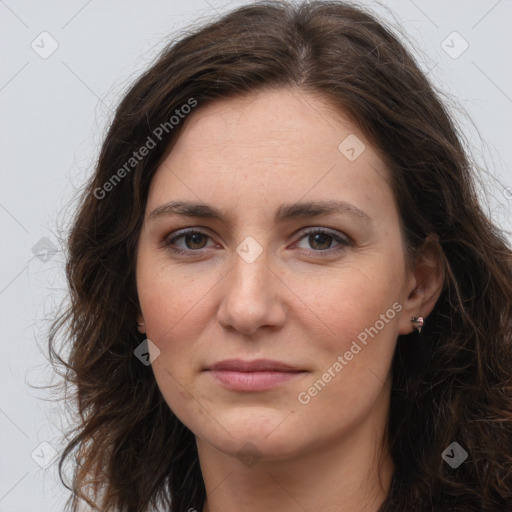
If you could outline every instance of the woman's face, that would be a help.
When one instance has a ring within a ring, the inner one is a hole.
[[[138,247],[137,288],[147,338],[158,348],[152,367],[159,387],[170,408],[200,441],[227,454],[238,455],[249,445],[268,460],[295,457],[349,436],[370,420],[381,425],[389,406],[390,366],[398,334],[411,332],[410,316],[404,307],[416,281],[406,267],[398,213],[384,164],[357,127],[313,96],[286,89],[252,94],[244,98],[224,99],[193,111],[172,151],[153,177]]]

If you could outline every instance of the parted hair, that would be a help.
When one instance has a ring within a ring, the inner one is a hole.
[[[250,3],[189,29],[168,44],[151,66],[135,81],[119,104],[103,142],[94,171],[81,193],[67,239],[66,273],[70,297],[56,317],[49,335],[49,354],[65,383],[66,397],[78,412],[59,466],[62,481],[72,491],[67,510],[77,512],[83,500],[104,512],[144,512],[156,508],[174,512],[201,511],[206,496],[193,433],[175,416],[163,398],[150,368],[134,357],[134,350],[145,338],[135,327],[139,308],[135,278],[136,246],[144,215],[150,182],[161,161],[167,156],[186,121],[169,128],[169,119],[185,104],[197,101],[197,109],[216,100],[263,90],[290,88],[319,97],[331,104],[333,113],[348,116],[381,154],[389,170],[407,253],[412,258],[427,237],[436,236],[442,251],[445,276],[442,292],[421,333],[399,336],[392,365],[391,403],[385,438],[396,468],[389,492],[379,512],[512,511],[512,253],[506,238],[488,217],[478,199],[474,168],[462,136],[439,93],[396,34],[369,11],[343,1],[316,0],[299,4],[273,0]],[[455,441],[469,453],[467,458],[456,470],[442,459],[442,452]],[[166,128],[152,149],[127,168],[126,164],[164,122]],[[113,174],[123,167],[126,172],[109,188]],[[71,462],[72,476],[63,470]]]

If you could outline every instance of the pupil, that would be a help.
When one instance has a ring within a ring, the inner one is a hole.
[[[310,235],[310,244],[314,249],[316,244],[323,245],[323,247],[315,247],[318,249],[325,249],[329,248],[332,237],[328,235],[320,233],[315,233],[317,234]]]
[[[193,234],[187,235],[187,246],[190,248],[202,248],[200,247],[191,247],[189,246],[194,245],[196,244],[201,246],[201,240],[203,237],[203,235],[199,233],[195,233]]]

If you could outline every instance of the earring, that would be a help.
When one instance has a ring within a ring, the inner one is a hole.
[[[143,321],[142,323],[137,322],[137,325],[140,326],[144,326],[145,325]]]
[[[413,317],[412,316],[411,321],[414,325],[414,328],[418,331],[418,335],[421,331],[424,323],[424,321],[423,317],[419,316],[421,317]]]

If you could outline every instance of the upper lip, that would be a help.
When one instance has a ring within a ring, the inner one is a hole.
[[[246,361],[239,359],[231,359],[218,362],[206,368],[208,370],[219,370],[245,372],[270,371],[293,372],[299,372],[304,370],[287,364],[282,362],[266,359],[259,359],[250,361]]]

